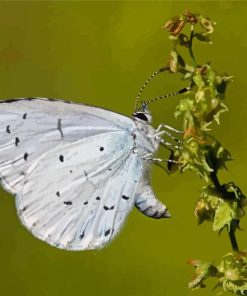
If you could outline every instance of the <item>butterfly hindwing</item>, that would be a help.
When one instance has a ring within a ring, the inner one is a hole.
[[[138,155],[128,148],[130,143],[125,135],[119,135],[115,137],[110,135],[98,135],[96,140],[101,140],[105,147],[104,151],[96,152],[94,140],[90,142],[84,141],[70,145],[57,147],[44,155],[33,169],[27,174],[23,190],[17,197],[17,209],[23,223],[35,236],[51,244],[61,248],[74,250],[91,249],[102,247],[106,243],[116,234],[133,205],[136,190],[142,171],[142,162]],[[63,162],[59,160],[61,150],[63,154]],[[111,141],[112,146],[106,146]]]

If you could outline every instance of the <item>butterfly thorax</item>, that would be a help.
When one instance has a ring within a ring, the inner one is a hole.
[[[148,154],[154,154],[158,148],[159,144],[157,140],[155,138],[155,130],[150,124],[141,122],[137,120],[134,119],[135,124],[136,126],[136,130],[133,135],[134,140],[135,144],[135,147],[140,156],[142,157]]]
[[[132,114],[137,130],[135,134],[135,139],[136,147],[138,151],[142,158],[143,157],[148,154],[154,154],[158,148],[159,144],[155,137],[155,130],[151,125],[152,120],[152,116],[151,113],[146,104],[142,104],[141,107]]]

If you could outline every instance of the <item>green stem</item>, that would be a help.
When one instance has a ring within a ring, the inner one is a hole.
[[[194,55],[192,46],[193,44],[194,32],[193,27],[192,25],[190,37],[188,43],[188,48],[190,56],[192,59],[194,65],[196,68],[197,64],[195,59],[195,55]]]
[[[238,226],[239,220],[234,219],[231,221],[230,230],[231,231],[228,231],[229,236],[231,244],[233,250],[238,252],[239,250],[238,244],[237,241],[235,234],[236,227]]]

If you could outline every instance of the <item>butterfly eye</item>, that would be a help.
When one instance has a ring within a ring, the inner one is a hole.
[[[139,113],[134,113],[133,116],[139,119],[144,121],[148,121],[148,120],[147,116],[143,113],[141,112],[137,112]]]

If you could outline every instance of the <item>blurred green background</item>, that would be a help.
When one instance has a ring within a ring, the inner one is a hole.
[[[217,22],[213,45],[197,44],[194,49],[200,63],[211,61],[214,69],[236,76],[229,88],[226,102],[230,110],[229,114],[224,114],[221,125],[213,132],[230,151],[235,160],[228,165],[229,171],[220,173],[221,181],[234,181],[247,194],[246,174],[247,166],[247,139],[246,135],[247,105],[246,93],[247,3],[234,1],[219,1],[109,2],[60,2],[56,1],[40,2],[1,2],[0,7],[0,98],[29,97],[36,96],[43,97],[62,98],[104,107],[128,115],[133,112],[134,100],[139,89],[148,76],[158,68],[165,65],[171,45],[165,31],[160,28],[168,19],[181,13],[186,9],[204,14]],[[170,220],[151,220],[134,209],[123,229],[111,245],[100,251],[76,252],[67,252],[53,248],[38,240],[28,233],[20,223],[16,215],[13,197],[0,189],[0,295],[39,296],[54,295],[154,295],[216,295],[218,291],[211,292],[214,283],[210,282],[208,289],[192,292],[187,290],[187,282],[192,274],[192,268],[185,263],[188,258],[197,258],[205,260],[215,260],[231,250],[226,232],[219,236],[211,230],[211,224],[197,226],[193,212],[196,199],[204,182],[191,173],[169,177],[160,168],[154,167],[152,177],[154,190],[159,198],[166,203],[172,215]],[[185,85],[178,77],[162,74],[148,89],[144,97],[150,98],[176,90]],[[174,98],[152,105],[154,125],[163,122],[179,127],[181,123],[174,120],[173,114],[178,98]],[[247,232],[238,232],[239,246],[245,249]],[[247,228],[247,222],[243,221],[242,228]]]

